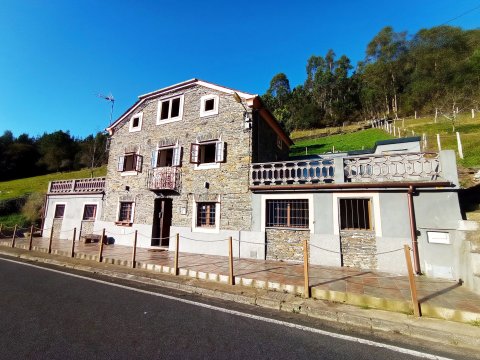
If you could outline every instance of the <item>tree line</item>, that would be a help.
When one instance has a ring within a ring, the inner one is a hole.
[[[7,130],[0,137],[0,181],[35,176],[53,172],[77,170],[83,168],[90,168],[97,167],[107,162],[106,146],[107,140],[107,136],[100,132],[94,135],[90,135],[83,139],[72,137],[69,132],[59,131],[51,133],[45,133],[38,137],[32,137],[25,133],[15,137],[12,132]]]
[[[451,118],[460,110],[480,109],[480,29],[464,30],[458,27],[442,26],[420,30],[411,37],[405,32],[396,32],[389,26],[382,29],[367,45],[364,59],[354,67],[346,55],[337,56],[333,50],[329,50],[325,56],[312,56],[307,60],[306,71],[306,78],[303,84],[291,89],[287,74],[281,73],[274,76],[267,91],[262,97],[264,101],[287,131],[298,129],[316,128],[339,125],[346,121],[377,118],[394,118],[411,115],[415,112],[442,115]]]

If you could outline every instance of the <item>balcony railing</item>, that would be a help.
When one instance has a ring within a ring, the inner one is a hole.
[[[326,159],[305,160],[251,164],[251,185],[264,185],[314,183],[329,182],[333,182],[335,169],[333,159]]]
[[[78,194],[91,193],[102,193],[105,189],[105,177],[100,177],[98,178],[88,178],[80,179],[64,180],[54,181],[50,182],[49,187],[49,194],[59,194],[74,193]]]
[[[439,153],[399,153],[388,155],[365,155],[345,157],[311,159],[307,160],[295,160],[282,162],[260,163],[251,164],[250,171],[250,186],[304,184],[363,182],[369,183],[399,181],[443,181]]]
[[[394,181],[404,181],[408,180],[421,181],[435,181],[440,179],[440,161],[437,153],[405,153],[403,154],[359,156],[344,158],[344,167],[345,177],[347,182],[371,182]]]
[[[155,168],[148,171],[147,184],[148,189],[153,190],[171,190],[178,191],[180,187],[181,173],[179,168],[175,167],[162,167],[158,168]]]

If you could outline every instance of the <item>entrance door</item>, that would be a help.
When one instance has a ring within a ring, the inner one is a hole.
[[[170,229],[172,218],[172,199],[164,198],[155,199],[154,207],[154,211],[152,225],[152,239],[151,246],[168,246],[169,244]]]

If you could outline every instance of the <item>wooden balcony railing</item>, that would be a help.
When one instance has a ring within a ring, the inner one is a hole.
[[[180,187],[181,173],[179,168],[175,167],[161,167],[148,170],[147,184],[147,188],[151,190],[170,190],[179,191]]]
[[[68,180],[50,181],[48,194],[60,194],[75,193],[79,194],[86,193],[102,193],[105,189],[105,177],[99,177],[97,178],[92,178],[76,179]]]
[[[334,166],[333,159],[324,158],[324,159],[305,160],[263,163],[257,163],[251,164],[250,185],[264,185],[287,184],[317,183],[326,182],[333,182],[334,176]]]
[[[439,157],[437,153],[401,153],[389,155],[379,155],[357,156],[344,158],[344,163],[345,181],[350,182],[372,182],[395,181],[433,181],[440,180],[441,171]]]

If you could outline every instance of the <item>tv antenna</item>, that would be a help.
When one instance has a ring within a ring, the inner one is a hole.
[[[110,93],[109,95],[97,94],[98,97],[106,100],[110,102],[111,103],[110,120],[110,126],[112,123],[112,119],[114,106],[115,100],[112,94]]]

